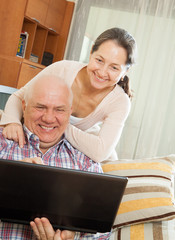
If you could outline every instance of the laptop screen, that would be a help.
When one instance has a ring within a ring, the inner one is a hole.
[[[114,176],[105,174],[94,173],[68,169],[36,164],[26,163],[19,161],[4,160],[0,159],[0,219],[4,221],[27,224],[36,217],[47,217],[54,227],[55,228],[66,229],[74,231],[94,233],[99,232],[106,232],[110,231],[112,226],[119,206],[127,183],[127,177]]]

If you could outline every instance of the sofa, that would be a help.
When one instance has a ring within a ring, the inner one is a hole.
[[[175,163],[175,155],[172,154],[167,156],[132,160],[118,160],[111,162],[107,162],[101,165],[105,174],[119,175],[128,177],[128,182],[117,214],[115,218],[110,240],[175,240],[175,224],[174,185]]]

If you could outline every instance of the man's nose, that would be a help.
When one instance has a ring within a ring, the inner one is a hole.
[[[53,111],[51,110],[46,110],[42,117],[42,120],[48,123],[50,123],[54,122],[55,118],[55,115]]]

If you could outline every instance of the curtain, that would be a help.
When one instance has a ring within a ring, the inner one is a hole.
[[[136,40],[138,48],[138,53],[137,64],[131,70],[129,74],[131,85],[134,95],[132,102],[132,106],[130,114],[127,120],[120,140],[117,146],[117,151],[119,158],[135,158],[160,156],[175,153],[175,0],[82,0],[77,0],[74,19],[65,58],[79,61],[88,62],[89,53],[94,40],[99,34],[108,28],[115,27],[120,27],[125,29],[133,35]]]

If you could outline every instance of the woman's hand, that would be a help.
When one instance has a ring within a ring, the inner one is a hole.
[[[25,143],[25,139],[23,130],[22,125],[21,125],[17,123],[11,123],[7,125],[6,125],[3,130],[3,136],[8,139],[10,140],[14,140],[14,141],[19,143],[20,148],[22,148],[23,147]]]
[[[34,232],[35,236],[37,240],[73,240],[75,235],[75,233],[67,230],[60,231],[59,229],[55,232],[53,228],[48,219],[43,217],[44,218],[35,218],[34,221],[30,222],[30,224]]]

